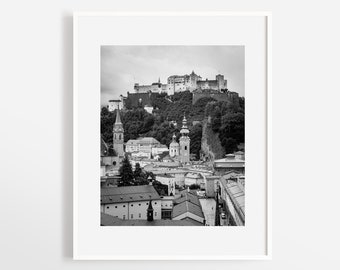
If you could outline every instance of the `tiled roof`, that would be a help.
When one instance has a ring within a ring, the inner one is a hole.
[[[202,223],[200,223],[194,220],[188,218],[181,220],[155,220],[151,221],[143,220],[124,220],[102,213],[101,214],[101,226],[202,226]]]
[[[160,142],[152,137],[145,137],[137,139],[139,140],[139,143],[144,144],[160,144]]]
[[[219,159],[214,161],[214,167],[244,167],[245,165],[245,161],[240,159],[232,158],[234,159],[224,158],[223,159]]]
[[[228,192],[230,198],[234,204],[239,213],[243,218],[244,220],[245,212],[245,194],[244,192],[235,181],[228,181],[227,179],[223,178],[220,181],[223,186],[227,191],[227,194]]]
[[[188,173],[187,172],[186,177],[191,178],[199,179],[203,178],[201,174],[193,173]]]
[[[201,207],[189,201],[185,201],[181,203],[174,206],[173,209],[173,216],[174,218],[188,212],[197,216],[204,218],[204,216]]]
[[[141,186],[133,186],[115,187],[101,188],[101,204],[121,203],[139,201],[158,200],[161,198],[153,186],[147,185]]]
[[[201,205],[197,196],[189,192],[185,192],[183,193],[182,193],[181,197],[175,200],[174,201],[173,213],[173,217],[176,217],[183,214],[187,212],[189,212],[197,216],[205,218],[204,217]]]
[[[181,194],[181,197],[178,198],[174,200],[174,204],[175,203],[179,204],[185,201],[188,201],[192,203],[198,205],[196,206],[200,206],[200,204],[199,200],[197,196],[191,193],[186,191]]]

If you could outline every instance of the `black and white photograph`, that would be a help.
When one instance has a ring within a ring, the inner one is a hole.
[[[100,176],[100,226],[246,226],[245,191],[245,152],[245,46],[240,45],[206,46],[128,46],[106,45],[100,47],[100,113]]]

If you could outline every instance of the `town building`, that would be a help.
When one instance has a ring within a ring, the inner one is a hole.
[[[169,153],[169,149],[166,145],[162,144],[158,145],[156,145],[151,148],[151,153],[153,157],[159,156],[161,154],[166,152]]]
[[[195,184],[193,185],[198,185],[203,189],[205,189],[205,182],[203,177],[200,173],[196,173],[190,172],[185,175],[185,185],[188,186]]]
[[[234,154],[227,154],[225,158],[221,159],[215,160],[213,164],[214,168],[216,174],[221,175],[223,175],[230,171],[236,171],[243,174],[245,173],[245,160],[236,158]]]
[[[175,196],[175,177],[169,174],[165,173],[166,174],[157,174],[155,179],[163,184],[168,186],[168,196]]]
[[[227,225],[240,226],[245,226],[245,194],[244,185],[245,181],[244,175],[238,175],[234,173],[229,174],[221,177],[218,182],[219,184],[219,193],[220,197],[223,202],[223,206],[226,211],[227,215]]]
[[[124,104],[126,99],[127,98],[122,95],[120,95],[120,99],[117,99],[109,100],[108,105],[107,107],[110,112],[112,112],[120,108],[120,109],[124,109]]]
[[[144,110],[145,110],[150,114],[154,113],[153,112],[153,106],[152,106],[148,104],[144,106]]]
[[[101,186],[112,186],[116,184],[120,177],[118,176],[119,174],[119,168],[121,164],[122,159],[116,155],[112,155],[108,145],[106,143],[102,137],[101,138],[101,143],[100,150],[101,154],[100,159],[100,172]]]
[[[201,205],[199,200],[197,196],[189,192],[183,192],[179,198],[174,200],[174,205],[173,209],[172,218],[174,220],[193,220],[200,223],[205,224],[205,220]]]
[[[114,110],[118,110],[119,107],[122,107],[122,101],[120,99],[116,99],[114,100],[109,100],[108,110],[111,112],[116,111]]]
[[[164,148],[164,145],[160,145],[162,144],[157,140],[152,137],[142,137],[144,138],[139,138],[134,140],[130,139],[131,140],[127,141],[125,150],[127,153],[138,152],[143,152],[152,154],[152,148],[159,148],[159,147]],[[168,151],[168,148],[165,149]],[[154,151],[158,151],[158,149],[157,150]]]
[[[150,202],[151,200],[153,212],[153,219],[157,220],[161,219],[161,198],[155,189],[152,185],[143,185],[141,186],[129,186],[117,187],[101,188],[101,212],[121,219],[134,220],[134,219],[147,220],[147,215]]]
[[[161,217],[163,219],[172,219],[172,215],[173,203],[174,197],[172,196],[161,196],[161,212],[162,210]]]

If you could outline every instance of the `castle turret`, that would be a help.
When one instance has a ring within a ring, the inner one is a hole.
[[[124,156],[124,132],[123,125],[121,121],[120,114],[119,106],[118,105],[116,116],[116,120],[113,127],[113,147],[117,155],[117,156],[122,157]]]
[[[182,123],[182,129],[180,130],[181,136],[179,141],[180,147],[180,159],[182,163],[186,163],[190,161],[190,139],[188,135],[189,135],[189,130],[187,126],[187,121],[185,115],[184,116]]]

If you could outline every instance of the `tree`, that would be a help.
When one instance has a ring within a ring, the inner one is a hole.
[[[118,186],[129,186],[133,184],[134,176],[131,164],[127,156],[125,156],[123,160],[122,165],[119,169],[119,173],[121,177],[121,179],[118,184]]]
[[[139,163],[136,163],[135,168],[134,174],[134,178],[136,179],[142,175],[142,170]]]
[[[225,153],[228,154],[233,153],[238,149],[237,146],[238,145],[236,139],[232,138],[224,138],[221,143],[224,147],[225,149]]]
[[[165,185],[160,182],[156,180],[154,180],[152,184],[153,186],[156,190],[160,196],[167,196],[168,194],[168,185]]]
[[[202,125],[200,124],[196,124],[198,125],[193,126],[189,133],[190,141],[190,152],[193,154],[195,154],[196,159],[199,159],[200,157],[201,144],[202,134]]]

